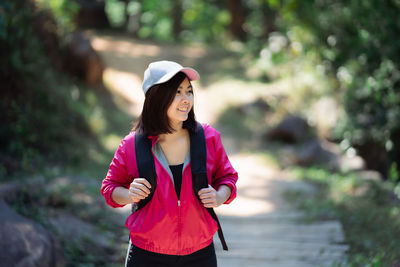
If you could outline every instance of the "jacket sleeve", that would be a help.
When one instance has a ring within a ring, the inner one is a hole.
[[[237,190],[236,183],[238,179],[238,174],[232,166],[227,155],[225,150],[222,144],[219,132],[215,131],[216,132],[215,137],[214,144],[216,156],[216,166],[212,181],[212,186],[217,190],[221,185],[225,185],[229,186],[231,190],[231,194],[229,198],[223,204],[228,204],[234,200],[237,194]]]
[[[110,165],[106,176],[102,182],[101,193],[105,198],[107,204],[114,208],[122,207],[126,205],[121,205],[115,202],[111,197],[113,192],[116,187],[123,187],[128,188],[133,179],[128,173],[127,160],[127,142],[126,138],[124,138],[118,148],[114,155],[114,156]]]

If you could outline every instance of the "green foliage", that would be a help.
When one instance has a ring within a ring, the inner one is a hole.
[[[230,15],[226,9],[222,8],[215,3],[198,0],[185,2],[185,8],[183,16],[183,23],[185,30],[183,36],[185,40],[209,42],[220,42],[226,40],[226,29],[230,22]]]
[[[131,1],[128,5],[127,11],[129,15],[136,15],[140,14],[140,24],[141,26],[138,31],[138,37],[146,39],[149,38],[166,41],[170,41],[173,40],[172,35],[172,19],[170,16],[171,7],[172,5],[170,0],[161,5],[156,1],[144,1],[140,2]],[[111,26],[117,28],[122,27],[125,23],[125,12],[126,8],[123,2],[115,0],[106,0],[106,12],[110,20]]]
[[[125,20],[124,12],[125,8],[124,3],[120,1],[116,0],[106,0],[105,11],[110,22],[111,26],[116,28],[120,27],[124,24]]]
[[[119,112],[115,107],[112,98],[99,88],[87,88],[79,82],[74,80],[54,67],[54,62],[49,60],[45,51],[43,38],[38,36],[36,25],[42,23],[54,25],[50,14],[46,10],[35,8],[30,1],[6,2],[0,2],[0,12],[4,12],[4,16],[0,16],[0,44],[2,48],[0,52],[0,81],[3,85],[0,100],[0,145],[0,180],[8,180],[12,176],[18,177],[23,174],[41,171],[51,171],[54,166],[67,166],[74,172],[74,168],[84,164],[85,171],[94,173],[98,175],[104,175],[104,162],[109,161],[111,152],[101,146],[102,136],[113,134],[123,135],[129,132],[129,125],[132,118]],[[56,33],[49,38],[59,38],[60,47],[51,47],[60,58],[64,57],[61,47],[65,42],[65,35]],[[58,33],[59,23],[54,30]]]
[[[396,163],[392,163],[392,164],[389,170],[389,179],[393,182],[395,182],[399,180],[400,176],[399,177],[399,172],[398,167]]]
[[[230,21],[230,13],[223,7],[214,2],[206,2],[198,0],[192,1],[181,1],[183,9],[181,22],[183,29],[179,37],[181,40],[188,41],[221,42],[227,39],[226,29]],[[173,21],[172,12],[173,0],[164,1],[160,6],[159,1],[151,0],[138,2],[136,1],[129,1],[127,8],[128,14],[132,16],[139,16],[140,26],[137,33],[139,38],[147,38],[165,41],[174,41],[172,29]],[[106,0],[106,12],[110,20],[112,26],[117,28],[123,26],[125,22],[125,5],[119,1],[115,0]]]
[[[313,195],[297,192],[289,192],[288,197],[295,203],[306,210],[309,216],[308,220],[323,219],[331,219],[338,218],[342,223],[345,231],[346,241],[350,246],[350,251],[348,259],[348,266],[393,266],[400,261],[399,249],[400,243],[400,198],[395,198],[393,192],[396,191],[396,184],[391,182],[385,182],[361,179],[363,178],[356,174],[340,173],[330,173],[328,170],[312,168],[306,169],[296,168],[291,171],[296,177],[310,181],[317,182],[319,190]]]
[[[77,163],[85,152],[87,148],[84,140],[88,140],[92,136],[83,116],[72,108],[74,100],[71,94],[71,85],[68,81],[68,77],[57,72],[45,54],[41,40],[37,36],[33,26],[38,20],[43,19],[43,12],[36,9],[27,1],[18,2],[6,2],[1,6],[5,11],[0,28],[1,44],[0,80],[3,85],[0,102],[0,118],[2,122],[0,129],[0,140],[1,145],[0,158],[5,170],[4,175],[20,170],[34,170],[40,167],[69,162]]]
[[[364,145],[372,142],[380,145],[387,153],[386,165],[391,167],[391,161],[399,164],[399,160],[400,104],[400,59],[397,54],[400,49],[400,41],[397,37],[400,27],[398,16],[400,9],[399,1],[333,1],[329,0],[321,1],[299,1],[286,0],[279,9],[288,30],[295,36],[294,40],[298,41],[304,46],[305,52],[317,56],[328,76],[332,76],[337,79],[340,91],[343,95],[343,100],[346,113],[338,123],[334,133],[336,138],[345,139],[353,145]]]

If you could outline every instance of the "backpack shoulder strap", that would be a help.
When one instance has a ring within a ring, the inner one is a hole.
[[[154,194],[157,184],[157,178],[155,170],[154,160],[151,148],[152,144],[151,139],[149,139],[147,135],[142,133],[135,133],[135,149],[136,159],[139,176],[146,179],[151,185],[150,194],[148,197],[142,200],[136,205],[132,205],[132,212],[145,206],[152,198]]]
[[[207,172],[206,166],[207,156],[205,137],[203,128],[201,124],[197,122],[196,131],[190,134],[190,147],[191,167],[193,188],[196,193],[201,189],[208,187]]]
[[[204,130],[201,124],[197,123],[195,132],[191,133],[190,138],[190,147],[191,165],[192,179],[193,189],[195,194],[199,200],[201,202],[197,192],[203,188],[208,188],[207,170],[206,168],[207,158],[207,154],[205,137]],[[224,250],[228,250],[228,248],[223,234],[221,225],[215,212],[213,208],[206,208],[212,217],[218,224],[218,235],[222,244]]]

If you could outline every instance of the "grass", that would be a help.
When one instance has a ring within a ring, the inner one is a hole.
[[[298,207],[306,211],[308,215],[306,219],[310,221],[317,220],[339,219],[343,225],[346,241],[350,246],[348,257],[348,266],[399,266],[400,262],[400,200],[394,193],[397,184],[389,181],[364,180],[358,173],[332,173],[324,169],[312,168],[294,168],[290,171],[297,178],[313,182],[320,189],[313,195],[296,192],[289,192],[285,195],[294,203],[298,203]]]

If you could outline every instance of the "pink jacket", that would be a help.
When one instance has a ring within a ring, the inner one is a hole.
[[[155,149],[158,137],[151,137],[153,154],[157,176],[157,186],[153,198],[146,206],[130,215],[126,221],[126,225],[129,229],[132,243],[138,247],[152,252],[175,255],[185,255],[190,254],[211,244],[214,235],[218,228],[217,224],[194,194],[192,184],[190,160],[184,166],[180,199],[180,203],[178,201],[169,169],[156,154]],[[123,139],[113,158],[106,177],[102,183],[101,192],[109,205],[115,208],[123,206],[113,201],[111,197],[113,191],[116,187],[121,186],[128,188],[133,179],[138,177],[135,152],[134,131]],[[229,204],[236,196],[236,182],[239,176],[231,164],[222,145],[219,132],[210,126],[203,123],[207,149],[207,170],[208,182],[213,188],[218,189],[220,185],[224,184],[230,187],[232,191],[231,196],[224,204]]]

